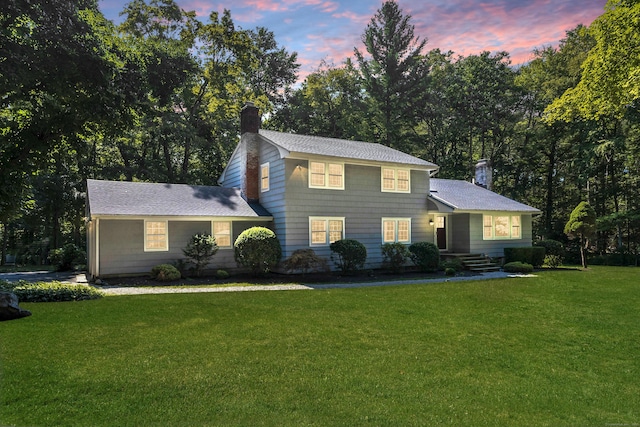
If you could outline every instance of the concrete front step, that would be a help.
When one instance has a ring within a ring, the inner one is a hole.
[[[470,271],[481,272],[487,272],[500,271],[500,266],[493,263],[486,257],[481,254],[461,254],[452,256],[453,257],[460,259],[466,269]]]

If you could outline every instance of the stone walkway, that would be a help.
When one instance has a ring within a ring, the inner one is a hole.
[[[520,275],[501,272],[491,272],[472,276],[466,276],[441,278],[367,282],[322,284],[294,284],[272,285],[240,286],[212,287],[189,287],[185,286],[175,287],[166,286],[148,287],[124,287],[108,285],[95,287],[101,289],[107,295],[132,295],[155,294],[186,293],[235,292],[266,291],[301,290],[312,290],[388,286],[395,286],[413,284],[428,284],[444,282],[472,281],[518,277],[536,277],[532,275]],[[39,272],[0,273],[0,280],[15,281],[21,280],[34,281],[51,281],[55,280],[63,282],[88,284],[84,273],[59,273],[43,271]]]
[[[238,292],[263,291],[304,290],[316,290],[346,288],[353,288],[387,286],[393,286],[413,284],[427,284],[445,282],[453,282],[479,280],[497,279],[520,276],[502,272],[492,272],[490,273],[485,273],[475,276],[468,276],[444,278],[432,279],[420,279],[389,281],[363,282],[353,283],[313,284],[258,285],[254,286],[201,287],[125,287],[109,286],[99,287],[108,295],[130,295],[153,294],[184,293]]]

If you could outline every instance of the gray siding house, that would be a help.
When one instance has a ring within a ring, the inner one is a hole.
[[[367,268],[378,268],[382,262],[381,245],[388,242],[410,243],[424,241],[435,242],[443,252],[476,253],[501,258],[504,247],[530,246],[532,241],[532,219],[539,211],[468,182],[432,178],[439,168],[434,164],[379,144],[261,130],[258,108],[249,103],[242,111],[240,140],[216,186],[197,186],[88,180],[87,184],[88,248],[88,273],[92,277],[148,273],[154,265],[183,258],[181,250],[194,233],[203,231],[214,235],[221,248],[212,261],[215,268],[234,268],[232,242],[244,229],[261,224],[274,230],[280,241],[285,259],[298,249],[312,248],[318,255],[329,258],[331,242],[344,238],[357,239],[368,248]]]

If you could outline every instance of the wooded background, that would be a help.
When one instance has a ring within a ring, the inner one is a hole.
[[[101,14],[95,0],[7,0],[0,11],[0,261],[8,254],[18,255],[21,263],[46,264],[48,251],[69,242],[84,246],[86,178],[215,185],[239,138],[239,112],[244,103],[252,100],[262,111],[265,129],[382,143],[440,165],[438,177],[471,180],[476,160],[486,157],[493,167],[494,191],[540,209],[543,213],[534,223],[534,239],[551,238],[569,243],[562,231],[574,206],[588,200],[598,215],[598,232],[589,249],[592,254],[617,253],[639,255],[640,233],[640,1],[610,0],[601,16],[588,27],[579,26],[566,32],[558,47],[544,47],[532,52],[533,60],[518,69],[510,64],[509,52],[482,52],[464,57],[428,46],[428,34],[415,34],[411,19],[392,0],[384,3],[361,33],[366,50],[339,64],[318,63],[318,70],[299,82],[297,56],[279,45],[269,28],[242,29],[234,24],[230,11],[211,14],[206,22],[196,19],[195,12],[182,11],[172,0],[134,0],[124,8],[122,24],[116,25]]]

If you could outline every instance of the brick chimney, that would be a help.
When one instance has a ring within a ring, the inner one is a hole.
[[[241,111],[241,135],[247,132],[258,133],[261,126],[261,119],[258,108],[251,102],[247,102]]]
[[[260,183],[259,147],[257,135],[261,124],[261,119],[258,108],[253,103],[249,102],[241,109],[241,138],[244,143],[246,152],[246,158],[245,171],[242,191],[247,201],[252,202],[259,202],[260,191],[259,187]]]
[[[490,166],[490,162],[486,159],[480,159],[475,167],[475,178],[474,183],[491,191],[492,183],[492,170]]]

